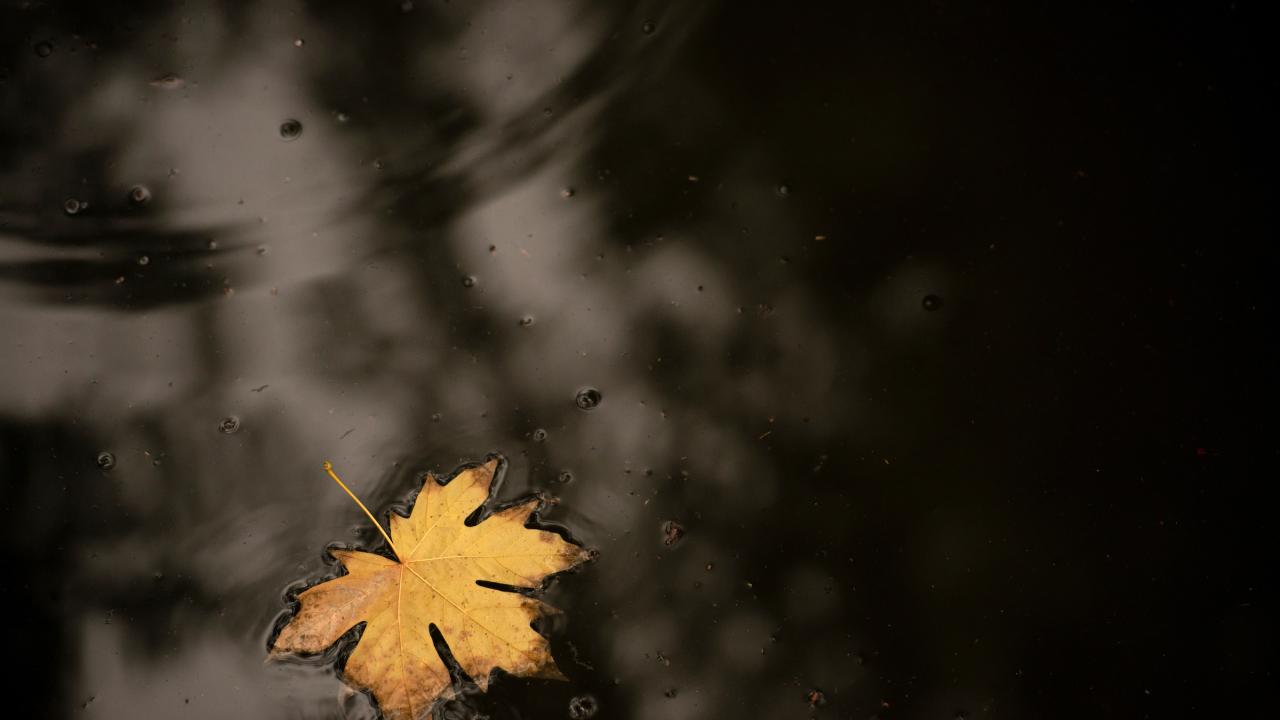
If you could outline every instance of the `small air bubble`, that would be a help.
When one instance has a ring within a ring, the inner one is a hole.
[[[521,317],[518,323],[521,327],[528,327],[534,324],[535,320],[532,315],[526,315]]]
[[[598,701],[591,695],[575,696],[570,700],[568,708],[570,718],[574,720],[586,720],[593,717],[598,711],[599,707]]]
[[[259,245],[256,249],[256,254],[260,256],[266,256],[269,252],[269,247],[266,245]]]
[[[602,402],[602,395],[600,391],[591,387],[587,387],[578,391],[575,397],[575,403],[579,409],[590,410],[596,408]]]
[[[574,197],[576,193],[575,189],[571,187],[565,187],[560,190],[560,197],[563,199],[568,199]]]
[[[294,46],[298,48],[302,48],[305,44],[305,39],[301,38],[294,39]]]
[[[279,127],[279,134],[282,139],[286,141],[292,141],[298,138],[302,134],[303,128],[302,123],[295,119],[286,119]]]
[[[209,239],[206,243],[206,248],[209,250],[216,250],[218,247],[218,242],[213,239]]]
[[[644,34],[649,35],[653,34],[656,30],[656,24],[652,21],[645,21],[642,25],[641,29]]]
[[[546,440],[548,436],[547,430],[541,428],[537,428],[532,433],[532,439],[536,442],[542,442]]]
[[[37,55],[42,58],[46,58],[50,56],[54,50],[53,43],[46,41],[42,41],[35,45],[34,50]]]
[[[475,286],[477,280],[474,276],[468,275],[463,277],[461,281],[464,288],[470,288]]]
[[[350,121],[350,117],[347,113],[343,112],[338,112],[336,115],[336,120],[341,124],[345,124]]]
[[[228,416],[221,420],[218,426],[219,431],[224,434],[234,434],[241,428],[241,421],[235,416]]]
[[[116,461],[114,455],[108,451],[101,451],[96,458],[96,463],[99,468],[105,470],[111,469],[115,465]]]
[[[573,476],[572,472],[568,470],[564,470],[559,473],[558,478],[558,482],[563,484],[567,484],[573,481]]]
[[[135,206],[141,206],[147,204],[151,199],[152,195],[150,190],[146,187],[142,185],[136,185],[129,191],[129,201]]]
[[[938,310],[942,305],[942,300],[937,294],[927,294],[922,300],[922,305],[923,309],[930,312]]]
[[[791,189],[789,185],[785,183],[782,183],[777,186],[776,191],[778,195],[782,197],[786,197],[790,195]]]
[[[69,198],[64,201],[63,208],[65,213],[70,216],[76,215],[84,208],[84,204],[76,198]]]
[[[140,255],[137,260],[138,265],[145,266],[149,264],[150,260],[149,256],[145,255]]]
[[[442,414],[438,412],[431,414],[431,420],[434,422],[440,422],[442,419]]]

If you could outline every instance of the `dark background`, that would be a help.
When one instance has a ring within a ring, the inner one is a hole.
[[[377,543],[377,535],[317,469],[330,457],[379,513],[407,494],[416,475],[501,451],[512,461],[503,496],[541,488],[561,498],[550,517],[602,555],[547,594],[567,615],[546,627],[569,683],[505,679],[466,703],[496,717],[566,717],[570,697],[593,695],[607,718],[1269,717],[1276,703],[1271,484],[1274,476],[1276,74],[1274,12],[1263,2],[415,3],[10,3],[0,13],[0,501],[4,513],[10,709],[41,717],[363,717],[373,710],[363,697],[342,699],[330,665],[259,666],[286,587],[332,571],[320,554],[328,542]],[[585,385],[602,391],[600,407],[583,412],[573,397]],[[662,544],[668,519],[688,530],[674,547]],[[277,128],[295,117],[304,134],[286,143]],[[141,208],[127,199],[135,183],[153,193]]]

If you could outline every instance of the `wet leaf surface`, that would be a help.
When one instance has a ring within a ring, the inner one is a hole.
[[[271,653],[322,654],[361,622],[365,627],[345,664],[344,677],[358,688],[370,690],[384,715],[391,720],[417,720],[451,691],[450,659],[483,691],[496,668],[516,676],[561,679],[547,640],[531,627],[532,622],[551,610],[542,601],[516,590],[536,591],[547,577],[586,561],[588,553],[554,532],[526,527],[542,503],[535,497],[498,510],[470,526],[465,521],[489,499],[499,460],[461,470],[444,485],[428,474],[407,518],[392,514],[388,539],[395,558],[353,550],[331,550],[348,574],[309,588],[298,596],[300,607],[274,640]],[[447,654],[438,653],[431,631],[438,631],[448,645]],[[513,590],[494,588],[495,583]]]

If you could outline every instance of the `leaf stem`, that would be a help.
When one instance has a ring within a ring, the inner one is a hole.
[[[326,472],[351,498],[364,512],[382,535],[396,556],[397,560],[403,561],[402,557],[392,541],[390,536],[382,527],[370,511],[339,477],[333,469],[332,463],[326,460],[323,464],[323,467]]]

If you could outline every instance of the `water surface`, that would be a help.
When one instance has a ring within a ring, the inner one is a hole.
[[[1275,118],[1249,104],[1261,67],[1248,11],[945,3],[512,2],[8,3],[0,16],[0,440],[11,654],[23,659],[8,702],[36,717],[371,718],[369,699],[346,692],[329,664],[263,664],[286,589],[335,571],[322,553],[331,542],[377,547],[379,536],[319,467],[328,458],[379,515],[417,486],[417,478],[501,451],[510,462],[502,499],[542,490],[560,501],[546,517],[601,554],[586,570],[559,578],[546,597],[566,614],[544,626],[568,683],[500,678],[489,695],[446,710],[459,717],[563,718],[592,702],[607,719],[1158,716],[1259,699],[1275,656],[1256,639],[1272,622],[1258,595],[1275,566],[1248,560],[1266,525],[1260,506],[1241,502],[1271,422],[1241,394],[1247,377],[1272,369],[1271,297],[1253,290],[1265,263],[1240,246],[1267,198],[1246,140]]]

